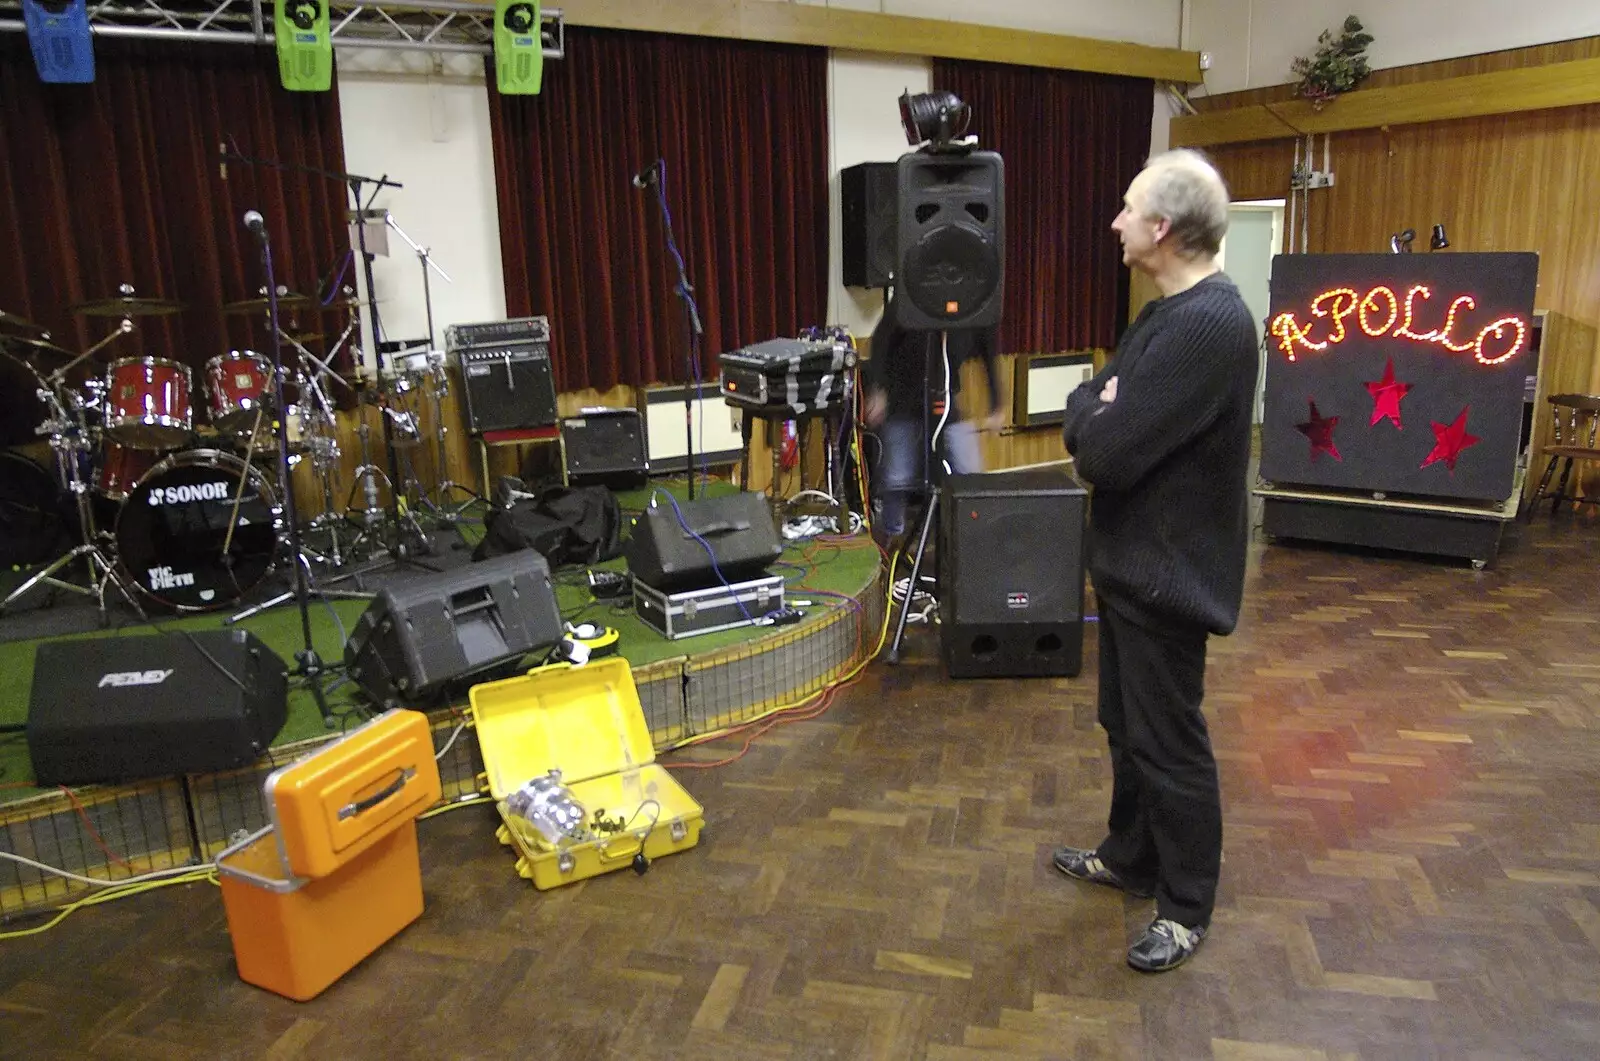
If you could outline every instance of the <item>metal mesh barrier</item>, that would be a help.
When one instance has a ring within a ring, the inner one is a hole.
[[[0,850],[98,880],[119,880],[150,871],[206,862],[239,837],[269,825],[262,784],[271,773],[339,739],[338,732],[272,749],[260,762],[239,771],[130,785],[49,793],[0,807]],[[640,666],[633,673],[645,720],[657,749],[800,704],[840,679],[875,650],[884,616],[883,574],[853,599],[836,601],[819,617],[746,643],[697,657],[687,655]],[[484,768],[476,733],[463,712],[453,708],[429,713],[442,784],[442,805],[477,793]],[[79,899],[93,887],[0,858],[0,921]]]

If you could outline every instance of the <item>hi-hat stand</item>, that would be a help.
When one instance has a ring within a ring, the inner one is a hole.
[[[90,484],[85,478],[82,455],[94,449],[80,402],[61,399],[67,372],[106,345],[133,330],[132,320],[124,318],[117,329],[74,359],[43,378],[26,360],[10,358],[29,372],[40,384],[36,394],[49,407],[51,415],[36,431],[49,437],[60,485],[73,496],[81,542],[37,572],[0,601],[0,614],[36,588],[66,591],[95,598],[102,627],[110,624],[105,602],[108,586],[116,590],[142,620],[147,618],[134,593],[100,543],[101,534],[95,523]],[[88,585],[81,585],[57,576],[81,556],[88,571]]]
[[[951,379],[947,332],[940,332],[940,340],[944,385],[940,396],[941,404],[939,424],[929,433],[931,397],[929,393],[930,374],[928,363],[931,352],[925,337],[922,360],[923,386],[921,390],[924,444],[927,448],[922,458],[922,487],[925,503],[906,592],[896,624],[896,630],[886,660],[892,665],[900,663],[902,642],[920,578],[926,548],[938,509],[941,475],[936,482],[935,468],[948,472],[948,463],[941,458],[939,451],[940,440],[952,410]],[[884,312],[894,312],[893,306],[888,306]]]
[[[322,687],[323,664],[314,646],[309,613],[309,564],[302,551],[297,506],[291,482],[283,385],[282,342],[277,291],[273,267],[270,241],[262,214],[252,209],[245,214],[244,222],[260,243],[262,264],[268,292],[270,323],[273,340],[271,349],[273,398],[275,402],[277,457],[280,482],[285,484],[283,500],[291,560],[295,568],[294,593],[301,620],[304,648],[295,654],[295,667],[290,673],[305,677],[327,728],[332,728],[337,724]]]

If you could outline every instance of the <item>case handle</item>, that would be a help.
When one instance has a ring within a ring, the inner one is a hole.
[[[616,838],[595,848],[602,863],[624,859],[630,859],[643,852],[646,837],[640,836],[632,847],[625,851],[612,852],[611,847],[622,838]]]
[[[695,532],[704,537],[747,531],[752,525],[747,521],[722,521],[710,522],[701,526],[697,532],[684,531],[683,538],[692,540]]]
[[[397,778],[385,788],[362,800],[350,803],[341,808],[338,813],[339,820],[346,820],[373,808],[401,791],[408,782],[416,776],[416,769],[412,767],[403,767],[399,769]]]

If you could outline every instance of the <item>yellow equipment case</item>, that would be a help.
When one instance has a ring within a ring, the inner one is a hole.
[[[642,873],[652,859],[691,848],[697,843],[704,818],[702,808],[654,758],[654,749],[628,661],[618,656],[578,666],[559,662],[510,679],[477,685],[469,693],[487,784],[503,823],[496,836],[518,851],[517,872],[543,891],[633,865]]]
[[[413,710],[391,710],[306,758],[273,772],[263,784],[271,824],[224,850],[217,858],[219,881],[240,978],[299,1002],[316,996],[422,914],[423,901],[415,819],[440,799],[441,786],[427,717]]]

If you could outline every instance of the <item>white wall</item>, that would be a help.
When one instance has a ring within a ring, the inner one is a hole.
[[[442,349],[447,324],[504,319],[506,310],[486,85],[480,56],[438,57],[364,49],[342,49],[337,52],[339,90],[347,168],[370,178],[386,175],[404,186],[379,193],[375,206],[388,208],[396,224],[451,278],[447,283],[434,271],[429,278],[435,341]],[[388,257],[377,257],[373,268],[381,322],[387,339],[420,339],[428,329],[419,255],[393,231],[388,232]]]
[[[1367,53],[1374,69],[1392,67],[1528,46],[1600,34],[1600,4],[1592,0],[1398,0],[1362,4],[1347,0],[1190,0],[1188,35],[1182,46],[1212,54],[1212,67],[1206,74],[1206,90],[1215,93],[1292,82],[1291,59],[1315,51],[1317,35],[1324,29],[1336,31],[1348,14],[1355,13],[1375,39]]]

